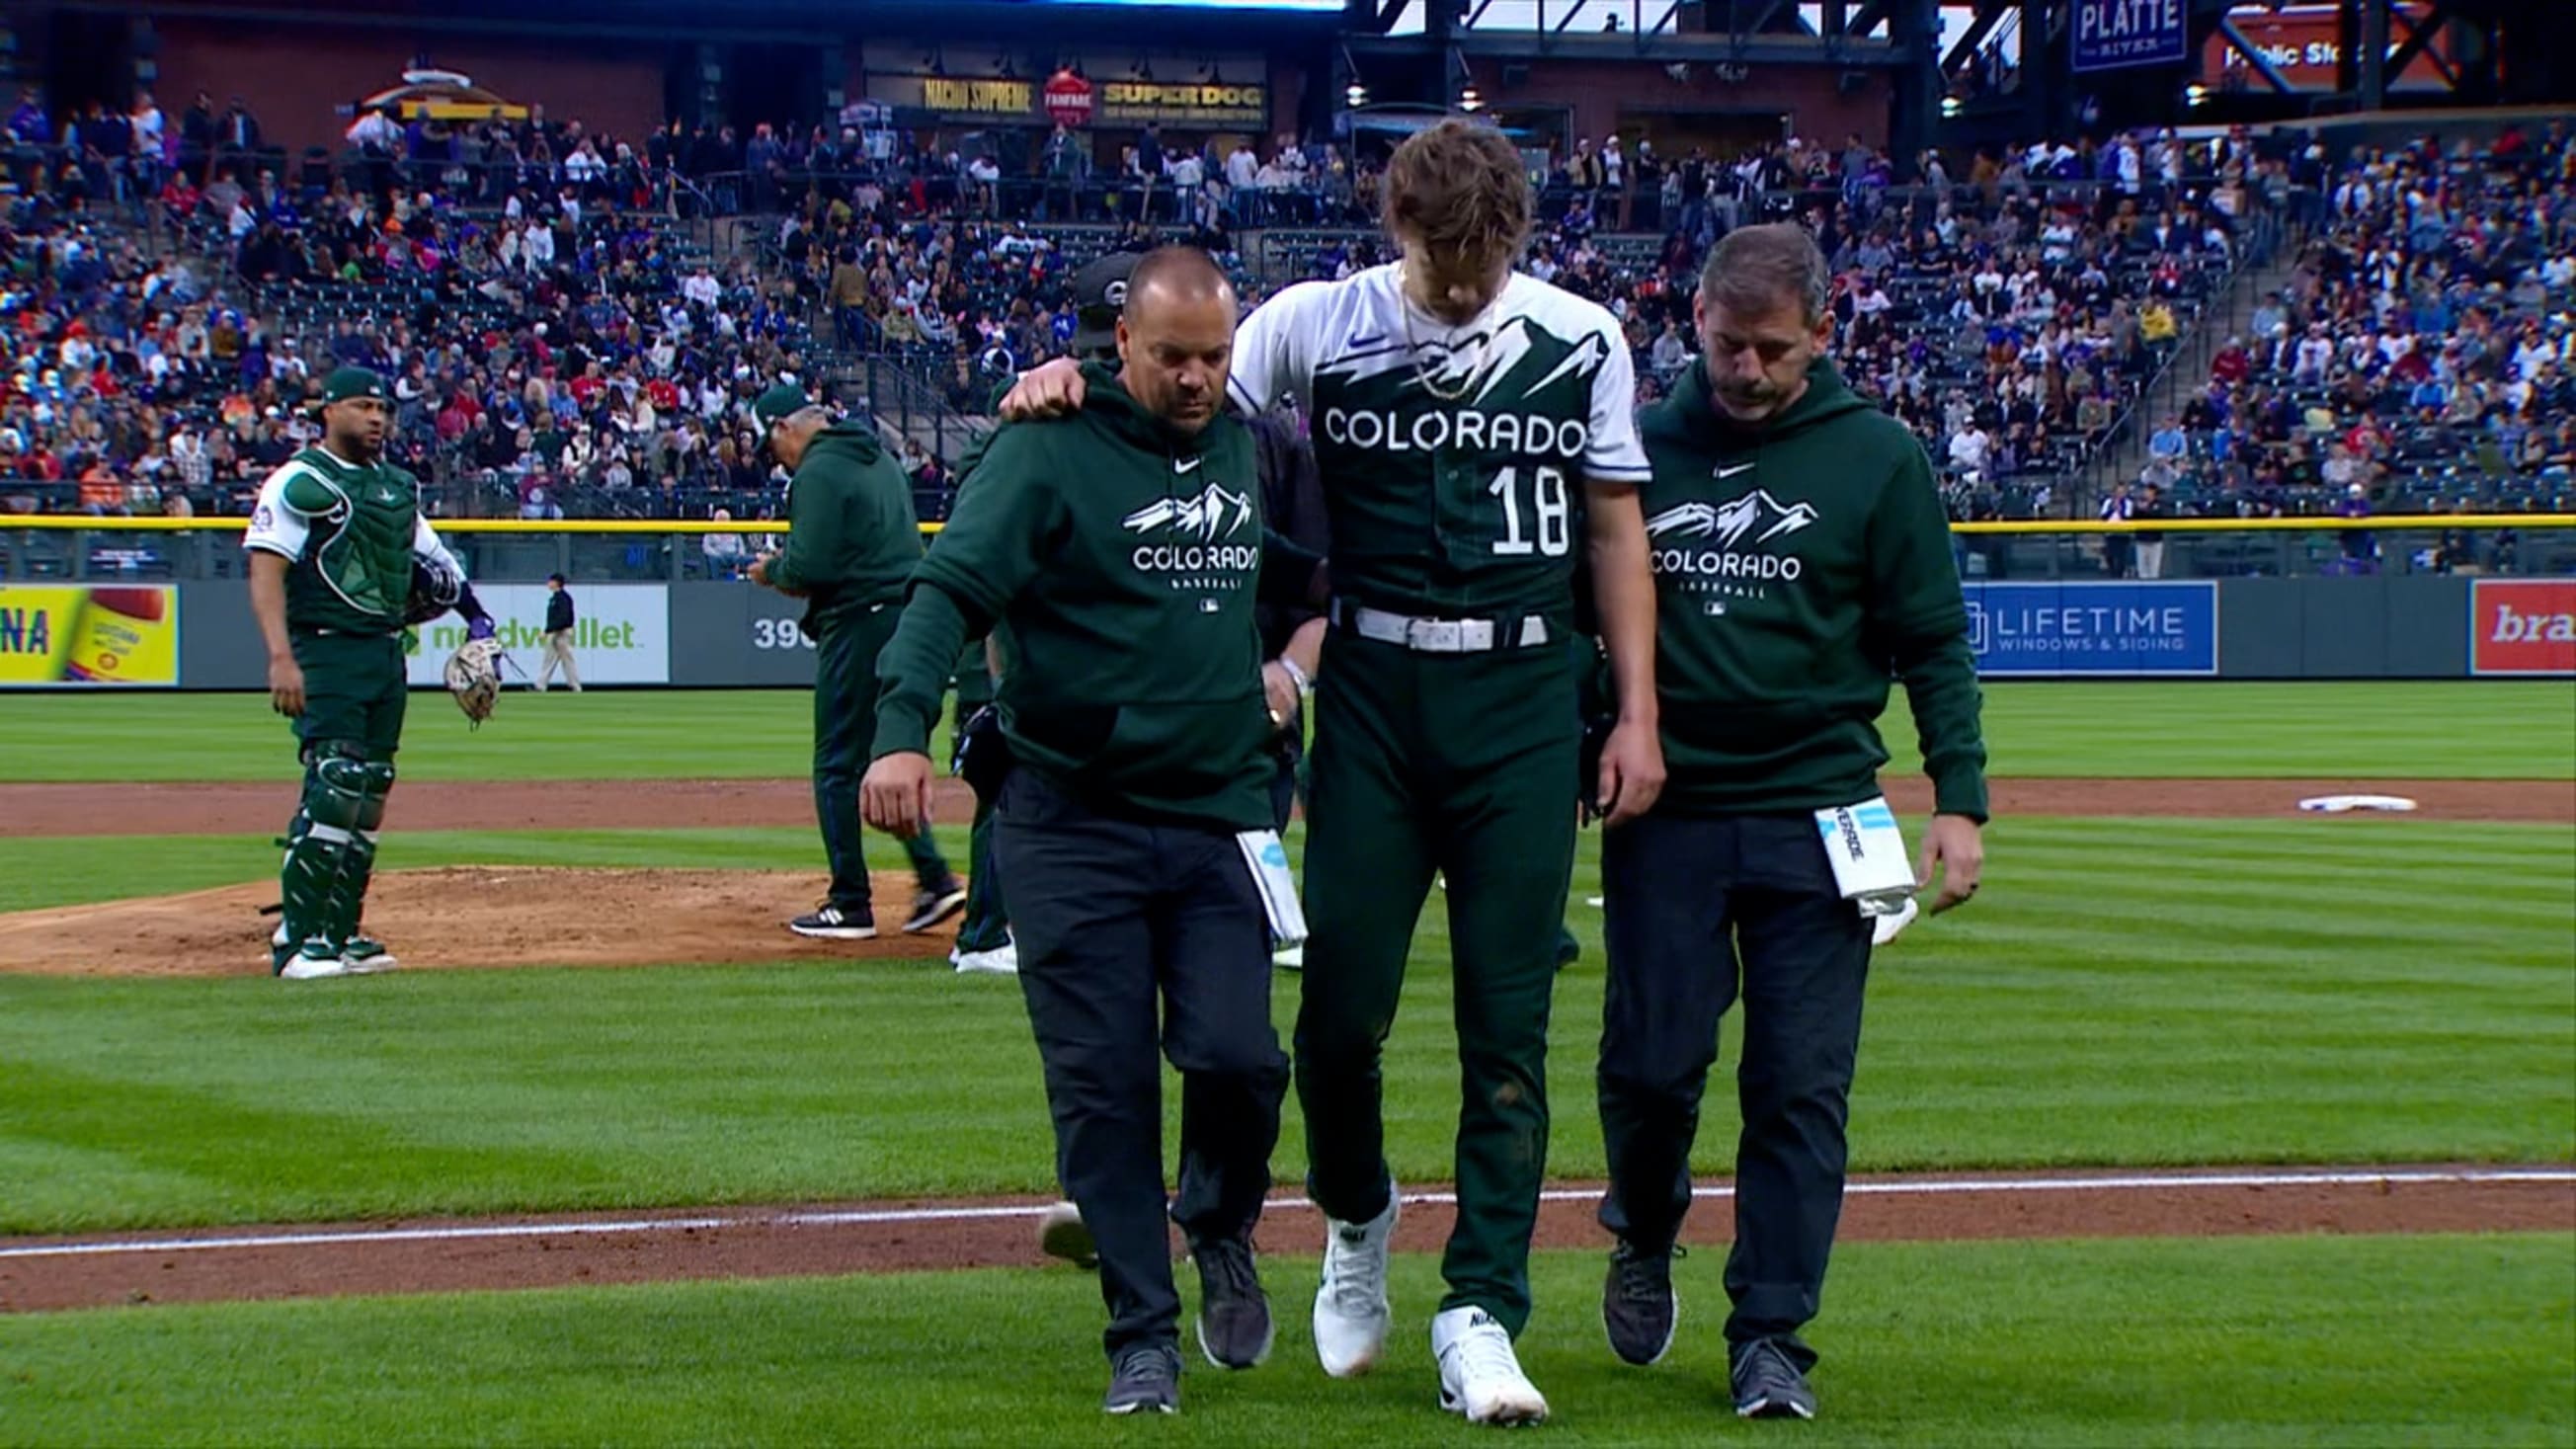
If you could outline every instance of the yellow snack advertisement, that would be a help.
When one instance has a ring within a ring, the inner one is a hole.
[[[170,586],[100,585],[0,585],[0,687],[83,687],[125,685],[172,687],[178,683],[177,590]]]

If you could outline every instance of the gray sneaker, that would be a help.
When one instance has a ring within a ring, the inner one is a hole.
[[[1644,1366],[1658,1362],[1669,1349],[1675,1335],[1678,1312],[1677,1296],[1671,1281],[1671,1264],[1679,1248],[1662,1253],[1649,1253],[1622,1239],[1612,1253],[1603,1291],[1602,1316],[1608,1339],[1616,1355],[1629,1364]]]
[[[1201,1302],[1195,1335],[1210,1364],[1229,1369],[1252,1368],[1265,1360],[1273,1345],[1274,1327],[1269,1302],[1259,1280],[1249,1239],[1230,1237],[1194,1242],[1191,1250],[1201,1281]]]
[[[1179,1406],[1178,1379],[1181,1365],[1178,1350],[1168,1343],[1133,1344],[1120,1351],[1113,1362],[1113,1377],[1102,1407],[1110,1415],[1127,1415],[1142,1412],[1177,1414]]]
[[[1739,1418],[1794,1418],[1812,1421],[1817,1410],[1815,1397],[1800,1369],[1777,1339],[1759,1339],[1736,1345],[1731,1354],[1731,1385]]]

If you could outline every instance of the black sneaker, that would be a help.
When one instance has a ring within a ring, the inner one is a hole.
[[[1133,1344],[1119,1352],[1113,1362],[1113,1377],[1102,1407],[1107,1414],[1120,1415],[1148,1412],[1176,1414],[1179,1407],[1178,1379],[1181,1365],[1179,1351],[1170,1344]]]
[[[871,910],[866,907],[851,908],[827,901],[812,912],[789,921],[789,929],[799,935],[814,938],[842,940],[864,940],[873,938],[877,934]]]
[[[1623,1239],[1612,1252],[1603,1292],[1602,1317],[1611,1348],[1626,1363],[1642,1366],[1656,1364],[1668,1351],[1675,1335],[1678,1313],[1677,1295],[1671,1282],[1671,1262],[1681,1249],[1654,1254],[1637,1248]]]
[[[902,928],[905,933],[918,933],[929,929],[962,911],[969,897],[966,888],[952,878],[941,884],[924,888],[916,894],[911,913]]]
[[[1267,1297],[1260,1283],[1248,1238],[1220,1238],[1193,1243],[1191,1250],[1201,1282],[1201,1301],[1196,1333],[1200,1347],[1212,1366],[1243,1370],[1262,1363],[1273,1345],[1274,1327]]]
[[[1811,1421],[1816,1415],[1816,1400],[1800,1369],[1775,1339],[1759,1339],[1734,1346],[1732,1352],[1731,1385],[1739,1418],[1791,1418]]]

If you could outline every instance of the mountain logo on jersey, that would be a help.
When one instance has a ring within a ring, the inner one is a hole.
[[[1653,570],[1679,592],[1743,598],[1767,597],[1767,581],[1795,582],[1803,572],[1803,562],[1795,553],[1772,551],[1764,546],[1792,536],[1815,524],[1820,516],[1810,503],[1782,504],[1762,489],[1724,503],[1686,502],[1658,512],[1646,520]],[[1712,602],[1706,612],[1722,615],[1724,605]]]
[[[1650,538],[1674,535],[1684,538],[1713,538],[1719,547],[1731,549],[1757,524],[1768,518],[1769,524],[1751,541],[1757,545],[1813,525],[1819,515],[1810,504],[1783,505],[1760,489],[1725,504],[1686,503],[1658,514],[1646,523]]]
[[[1256,508],[1248,495],[1210,483],[1197,496],[1161,498],[1123,517],[1121,528],[1141,536],[1131,553],[1131,565],[1140,572],[1160,577],[1173,590],[1214,591],[1246,588],[1260,566]],[[1249,528],[1255,531],[1250,541],[1234,541]]]
[[[1550,365],[1503,402],[1530,400],[1552,383],[1572,375],[1587,384],[1607,358],[1607,342],[1599,333],[1588,333],[1568,343],[1535,325],[1527,316],[1510,316],[1491,332],[1476,332],[1462,338],[1391,342],[1381,336],[1355,341],[1355,350],[1318,367],[1317,382],[1361,383],[1396,372],[1395,390],[1426,392],[1476,408],[1494,400],[1495,391],[1534,357]]]
[[[1579,465],[1589,445],[1593,382],[1609,359],[1609,338],[1595,330],[1561,338],[1525,314],[1512,314],[1485,330],[1454,338],[1419,341],[1385,337],[1353,342],[1340,355],[1320,363],[1315,372],[1316,429],[1320,443],[1371,453],[1452,452],[1559,459]]]
[[[1165,498],[1125,516],[1121,525],[1129,531],[1147,533],[1160,529],[1195,537],[1202,542],[1213,542],[1221,535],[1230,537],[1252,521],[1255,512],[1249,498],[1212,483],[1194,498]]]

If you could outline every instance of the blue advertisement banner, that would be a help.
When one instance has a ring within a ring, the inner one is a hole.
[[[2113,675],[2213,676],[2218,672],[2218,592],[2215,580],[2163,582],[2012,582],[1963,584],[1972,640],[1980,676]]]
[[[2075,0],[2071,68],[2078,73],[2144,65],[2180,63],[2187,58],[2187,23],[2189,8],[2185,0]]]

